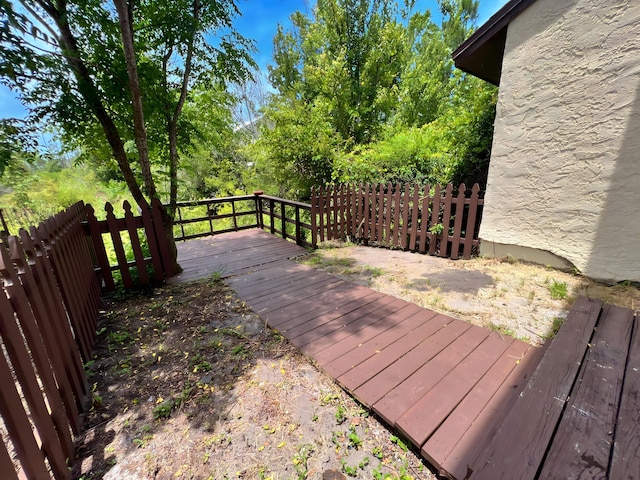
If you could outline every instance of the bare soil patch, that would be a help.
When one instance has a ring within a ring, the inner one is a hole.
[[[94,361],[86,366],[91,375],[92,407],[85,418],[83,435],[78,441],[78,460],[73,471],[74,479],[306,479],[322,478],[323,473],[333,471],[348,477],[368,479],[427,479],[435,477],[413,452],[314,366],[279,334],[268,328],[221,282],[212,279],[183,285],[167,286],[108,301],[99,323],[99,334]]]
[[[604,285],[575,274],[510,259],[475,258],[468,260],[453,260],[397,250],[361,246],[338,242],[327,242],[318,250],[300,260],[305,263],[374,289],[409,301],[416,304],[539,345],[552,336],[564,320],[577,295],[586,295],[634,310],[640,305],[640,289],[630,284]]]

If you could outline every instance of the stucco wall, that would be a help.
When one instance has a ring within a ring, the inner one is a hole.
[[[487,241],[545,250],[568,260],[586,275],[596,279],[640,281],[640,2],[633,0],[538,0],[509,24],[504,57],[487,190],[480,237]]]

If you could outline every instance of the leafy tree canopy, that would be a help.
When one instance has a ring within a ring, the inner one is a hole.
[[[144,207],[152,197],[158,197],[158,172],[166,172],[170,207],[164,218],[167,235],[171,238],[171,226],[178,188],[179,152],[190,144],[196,129],[192,116],[182,115],[186,104],[193,101],[193,88],[222,88],[226,82],[242,82],[250,77],[252,43],[233,29],[232,21],[240,13],[236,1],[218,0],[173,0],[169,2],[142,0],[34,0],[0,0],[0,81],[18,93],[30,109],[29,123],[35,129],[45,121],[60,127],[64,143],[101,163],[113,160],[137,203]]]
[[[477,0],[438,0],[443,20],[441,26],[434,22],[429,11],[416,11],[414,1],[405,1],[402,8],[393,0],[318,0],[316,7],[310,16],[297,12],[292,15],[292,28],[287,32],[280,26],[274,39],[273,65],[269,66],[269,78],[277,92],[265,112],[272,121],[253,149],[261,151],[257,170],[273,169],[278,189],[303,197],[308,193],[308,184],[331,180],[340,181],[483,181],[489,156],[495,101],[495,87],[455,70],[450,54],[473,31],[478,5]]]

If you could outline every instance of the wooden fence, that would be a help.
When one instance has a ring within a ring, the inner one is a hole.
[[[98,222],[93,208],[80,202],[27,231],[22,229],[17,236],[6,236],[0,244],[0,273],[3,291],[0,295],[0,335],[2,348],[0,352],[0,429],[4,441],[0,448],[0,476],[4,479],[26,478],[31,479],[68,479],[75,456],[73,436],[80,433],[80,414],[84,411],[88,392],[83,364],[91,360],[100,303],[101,285],[107,290],[115,289],[113,270],[119,270],[124,288],[134,287],[134,275],[138,284],[160,281],[173,274],[167,243],[163,234],[159,202],[154,201],[151,207],[134,217],[129,202],[124,203],[124,218],[115,218],[112,205],[106,204],[106,219]],[[105,237],[110,241],[117,257],[117,265],[110,265],[106,254]],[[125,243],[130,247],[130,261],[125,252]],[[129,239],[123,243],[122,233]]]
[[[72,436],[80,432],[79,414],[83,411],[87,387],[82,363],[91,358],[100,301],[100,290],[82,224],[85,207],[80,203],[26,231],[22,230],[18,236],[9,236],[5,243],[0,243],[0,271],[4,293],[0,295],[0,335],[3,347],[0,356],[0,411],[4,425],[5,442],[0,447],[0,468],[3,478],[14,479],[20,475],[29,479],[70,478],[68,463],[72,463],[75,456]]]
[[[91,239],[95,269],[101,280],[103,287],[108,291],[113,291],[115,287],[113,271],[119,272],[124,289],[130,289],[136,285],[149,285],[152,280],[158,283],[174,274],[174,265],[162,226],[160,201],[153,199],[150,209],[141,209],[139,216],[134,216],[128,201],[123,202],[124,218],[115,218],[113,206],[109,203],[105,204],[106,220],[97,221],[92,205],[85,205],[86,213],[85,232]],[[104,233],[110,240],[118,262],[111,266],[106,252]],[[131,250],[128,259],[122,236],[123,231],[128,239],[126,244]]]
[[[461,257],[467,259],[478,245],[478,233],[483,203],[477,183],[469,192],[463,183],[454,194],[453,185],[442,186],[418,185],[367,184],[363,185],[332,185],[313,190],[311,197],[311,216],[314,235],[313,242],[337,239],[348,239],[370,245],[374,245],[413,251],[457,259]]]

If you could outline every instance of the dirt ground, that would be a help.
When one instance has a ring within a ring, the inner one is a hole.
[[[86,366],[89,371],[93,405],[85,420],[84,433],[78,442],[78,460],[73,471],[74,479],[272,479],[360,478],[365,479],[430,479],[435,477],[413,452],[316,368],[281,336],[268,328],[222,282],[212,280],[164,287],[108,302],[100,320],[95,359]]]
[[[302,262],[322,269],[353,281],[431,309],[539,345],[552,336],[565,318],[577,295],[585,295],[635,310],[640,306],[640,289],[630,284],[608,285],[597,283],[578,275],[538,265],[529,264],[508,259],[475,258],[468,260],[453,260],[408,252],[361,246],[337,242],[327,242],[317,251],[303,258]]]

